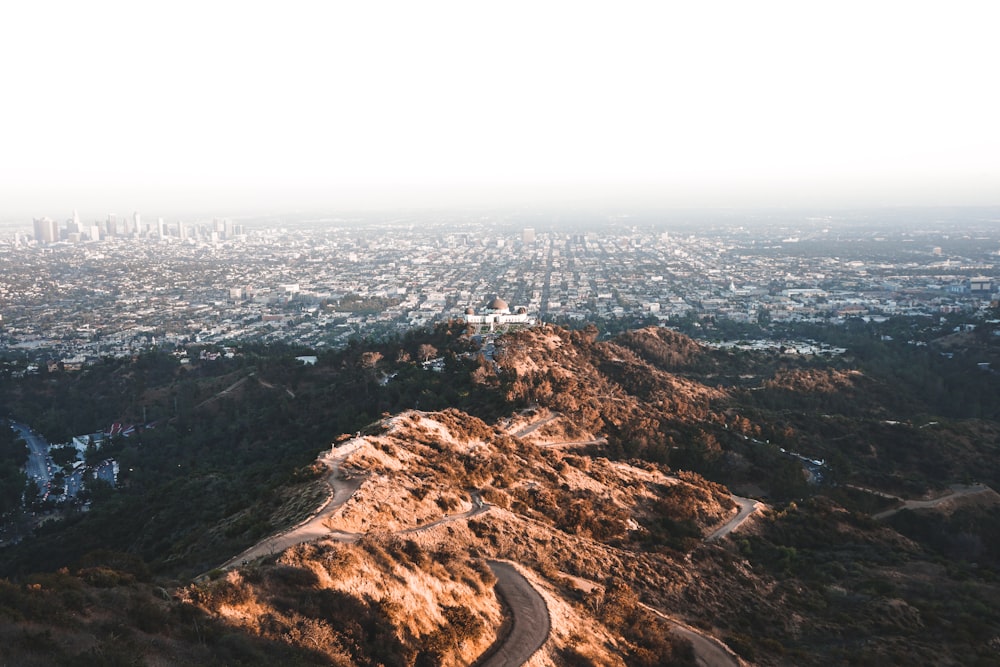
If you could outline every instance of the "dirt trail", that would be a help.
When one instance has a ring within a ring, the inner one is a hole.
[[[950,486],[950,492],[943,496],[928,500],[907,500],[899,507],[883,511],[871,516],[876,519],[883,519],[893,515],[904,509],[921,509],[934,507],[948,501],[964,496],[976,494],[991,491],[990,487],[983,484],[974,484],[972,485],[954,485]]]
[[[706,542],[713,542],[719,540],[738,528],[757,510],[764,506],[760,503],[754,500],[732,495],[733,500],[741,507],[736,516],[704,538]],[[539,447],[551,448],[596,445],[607,445],[607,440],[604,436],[593,440],[572,441],[549,443],[538,443]],[[522,438],[544,425],[560,417],[560,413],[552,413],[546,417],[525,427],[514,433],[514,437]]]
[[[524,427],[518,431],[512,434],[515,437],[522,438],[532,433],[543,426],[557,419],[561,416],[559,413],[553,413],[536,422],[534,422]]]
[[[423,532],[440,525],[459,520],[473,518],[490,511],[493,506],[485,503],[480,506],[477,506],[463,513],[453,515],[449,515],[426,524],[400,530],[395,533],[403,536]],[[355,542],[361,539],[365,535],[362,533],[350,532],[338,530],[332,530],[328,529],[322,536],[340,542]]]
[[[881,497],[904,502],[904,499],[890,493],[867,487],[851,484],[844,484],[845,487],[857,490]]]
[[[330,531],[324,524],[325,520],[337,511],[346,503],[361,485],[363,479],[340,479],[340,467],[347,457],[359,448],[365,442],[360,439],[355,439],[326,453],[321,460],[328,467],[329,471],[326,481],[330,488],[330,494],[311,516],[288,530],[268,537],[223,564],[222,569],[230,568],[243,562],[279,552],[292,546],[328,535]]]
[[[246,383],[249,379],[255,375],[255,372],[251,372],[250,374],[232,383],[232,384],[196,405],[195,410],[208,404],[233,391]]]
[[[602,446],[607,444],[607,439],[603,437],[591,440],[575,441],[570,441],[547,443],[537,443],[538,447],[550,449],[568,447]]]

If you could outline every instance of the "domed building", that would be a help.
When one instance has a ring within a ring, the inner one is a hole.
[[[506,302],[497,295],[485,308],[485,312],[488,314],[510,314],[510,308]]]
[[[534,319],[528,316],[526,307],[518,307],[513,313],[507,302],[498,296],[494,296],[481,310],[479,315],[471,306],[465,310],[465,319],[468,324],[474,326],[479,330],[487,328],[490,332],[500,328],[507,328],[519,326],[530,326],[534,324]]]

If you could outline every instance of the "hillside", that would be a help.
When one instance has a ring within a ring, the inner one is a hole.
[[[322,456],[288,468],[299,473],[272,485],[265,504],[252,500],[255,477],[245,477],[246,500],[187,534],[180,523],[151,572],[141,557],[94,550],[67,557],[60,572],[33,573],[21,559],[40,550],[48,537],[86,528],[105,538],[101,524],[84,517],[50,528],[6,557],[18,570],[5,585],[0,611],[8,620],[2,658],[18,664],[99,664],[290,664],[431,665],[498,664],[527,624],[544,633],[529,665],[557,665],[740,664],[988,664],[1000,660],[999,515],[995,422],[937,417],[928,405],[900,405],[879,377],[845,359],[814,359],[714,350],[666,329],[643,329],[601,342],[594,331],[539,327],[497,340],[495,360],[458,355],[473,348],[461,335],[439,331],[433,344],[456,353],[443,374],[422,370],[398,350],[383,348],[366,368],[363,349],[328,358],[310,370],[267,359],[223,375],[171,376],[155,390],[169,396],[174,382],[199,382],[200,399],[186,419],[224,433],[234,417],[260,426],[256,441],[270,443],[274,421]],[[323,407],[342,409],[355,402],[400,408],[354,429],[333,421]],[[189,487],[178,479],[158,488],[158,505],[165,513]],[[508,598],[522,595],[543,601],[527,622]],[[120,528],[133,555],[155,530]],[[224,468],[216,467],[208,477],[226,485]],[[270,535],[304,520],[286,539]],[[455,407],[429,405],[450,393]],[[260,528],[243,533],[252,516]]]
[[[828,462],[822,473],[831,481],[874,485],[911,496],[941,490],[953,482],[976,480],[1000,488],[999,432],[995,420],[961,419],[938,412],[934,403],[903,399],[889,379],[876,376],[851,356],[830,359],[803,355],[754,354],[707,348],[671,330],[650,328],[629,332],[609,341],[596,342],[596,332],[571,332],[556,328],[538,328],[504,338],[497,355],[501,368],[516,378],[507,384],[507,399],[542,405],[565,413],[577,425],[607,436],[610,457],[638,457],[696,471],[733,486],[754,485],[776,500],[794,499],[809,494],[800,458],[781,454],[780,448]]]

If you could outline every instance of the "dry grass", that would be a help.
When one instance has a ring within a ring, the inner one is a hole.
[[[468,664],[494,641],[504,619],[483,558],[501,558],[520,563],[525,576],[542,592],[552,615],[552,638],[530,664],[627,664],[642,646],[620,638],[636,619],[602,621],[595,600],[610,574],[622,577],[623,585],[639,584],[671,591],[690,583],[668,554],[631,549],[658,512],[671,511],[676,519],[711,525],[730,511],[719,489],[695,475],[681,479],[652,464],[639,466],[577,456],[523,442],[460,412],[408,412],[389,419],[380,434],[362,437],[341,469],[365,480],[357,491],[326,523],[330,529],[362,536],[355,544],[327,540],[286,550],[271,569],[233,573],[204,590],[188,592],[189,600],[253,636],[306,644],[336,665],[356,658],[357,637],[344,635],[317,603],[300,608],[283,601],[334,595],[392,635],[395,650],[407,660],[432,653],[442,665]],[[496,506],[469,519],[475,492]],[[547,437],[570,433],[557,418]],[[590,593],[581,588],[580,580],[593,584]]]
[[[440,665],[467,665],[496,640],[495,630],[502,622],[501,606],[492,591],[493,577],[484,564],[438,551],[426,551],[418,544],[384,533],[368,535],[356,544],[322,543],[295,547],[284,552],[273,566],[228,572],[224,578],[202,587],[192,586],[185,590],[183,599],[252,636],[306,647],[327,657],[331,664],[367,664],[381,635],[391,635],[394,652],[409,662],[424,651],[441,649]]]

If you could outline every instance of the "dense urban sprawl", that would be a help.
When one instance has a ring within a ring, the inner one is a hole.
[[[718,224],[677,230],[670,225],[618,217],[584,231],[570,226],[528,227],[506,220],[436,223],[401,220],[380,223],[324,221],[276,226],[234,224],[226,219],[200,225],[141,222],[137,215],[128,223],[110,221],[88,226],[35,221],[35,234],[19,233],[0,241],[0,348],[71,367],[105,356],[126,356],[154,345],[178,347],[252,340],[291,342],[317,349],[345,344],[352,337],[380,336],[463,316],[469,308],[481,309],[495,294],[543,321],[697,318],[763,323],[798,320],[838,323],[849,318],[975,312],[996,299],[995,263],[1000,235],[984,223],[981,231],[954,232],[947,224],[873,231],[858,223],[844,227],[820,218],[804,218],[801,223],[758,227]]]

